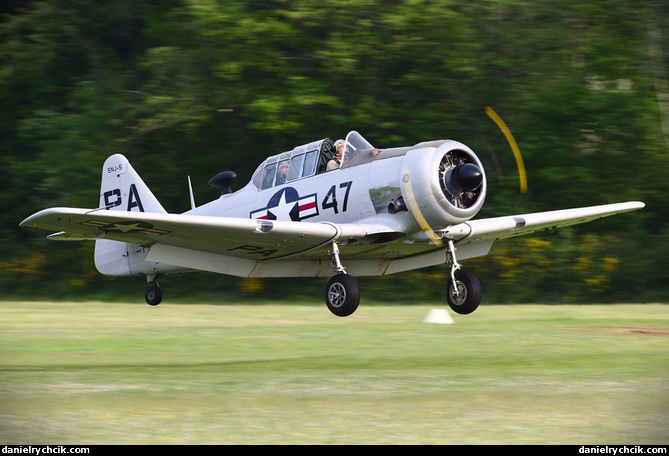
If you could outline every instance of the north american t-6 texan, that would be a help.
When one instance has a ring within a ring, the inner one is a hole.
[[[20,225],[58,231],[47,238],[57,240],[95,240],[95,266],[101,274],[116,276],[146,275],[147,280],[146,301],[153,306],[162,302],[162,292],[157,281],[163,275],[198,270],[244,277],[330,277],[324,297],[329,311],[338,316],[350,316],[360,304],[360,289],[354,276],[380,276],[442,264],[451,268],[445,295],[451,309],[461,315],[473,312],[481,301],[481,284],[472,273],[462,270],[459,261],[486,255],[497,240],[593,221],[600,218],[643,208],[643,202],[629,202],[474,220],[484,203],[487,185],[483,166],[476,154],[467,145],[451,140],[436,140],[405,147],[377,149],[355,130],[337,142],[328,138],[306,144],[266,159],[255,171],[248,185],[234,192],[230,189],[236,175],[229,170],[215,175],[208,184],[220,188],[220,198],[197,207],[190,188],[191,209],[181,214],[168,213],[122,154],[111,155],[104,163],[98,206],[90,209],[57,207],[42,210],[25,219]]]

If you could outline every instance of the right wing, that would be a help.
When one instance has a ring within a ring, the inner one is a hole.
[[[451,239],[462,245],[487,240],[497,240],[544,231],[553,231],[560,228],[592,221],[605,217],[619,214],[643,208],[645,204],[641,202],[627,202],[612,204],[543,212],[474,220],[450,227],[443,231],[445,239]]]

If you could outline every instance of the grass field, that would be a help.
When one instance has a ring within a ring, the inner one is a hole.
[[[669,306],[661,304],[569,306],[481,306],[472,316],[454,316],[454,324],[429,324],[421,322],[432,305],[397,306],[363,305],[353,316],[343,319],[332,316],[322,304],[213,306],[162,304],[155,308],[139,304],[0,302],[0,444],[669,444]]]

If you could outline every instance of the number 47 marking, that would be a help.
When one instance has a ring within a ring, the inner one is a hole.
[[[322,203],[323,210],[333,208],[336,215],[339,212],[338,208],[337,195],[337,186],[333,185],[327,193],[325,198]],[[342,212],[345,212],[347,209],[347,204],[352,181],[348,181],[340,184],[339,187],[341,189],[345,189],[342,208]]]

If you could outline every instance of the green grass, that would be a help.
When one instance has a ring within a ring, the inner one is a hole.
[[[213,306],[162,304],[156,308],[137,304],[0,302],[0,444],[549,444],[669,444],[669,306],[661,304],[569,306],[481,306],[472,316],[454,316],[455,323],[446,325],[421,323],[432,305],[398,306],[364,305],[352,316],[344,319],[332,316],[322,304]]]

